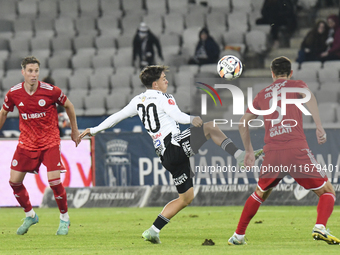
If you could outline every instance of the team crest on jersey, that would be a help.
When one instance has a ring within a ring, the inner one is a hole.
[[[12,164],[14,167],[18,165],[18,162],[15,158],[12,162]]]
[[[42,107],[45,106],[46,102],[44,99],[40,99],[42,100],[39,100],[38,104],[40,104],[38,105]]]
[[[170,99],[168,99],[168,103],[171,105],[175,105],[175,104],[174,100]]]
[[[141,98],[142,102],[144,102],[146,98],[146,96],[144,96]]]

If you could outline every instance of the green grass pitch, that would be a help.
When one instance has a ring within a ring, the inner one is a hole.
[[[55,236],[59,221],[59,212],[57,208],[51,209],[35,209],[40,219],[39,223],[31,227],[26,235],[20,236],[16,235],[16,229],[22,224],[21,219],[25,216],[21,208],[0,208],[0,254],[91,254],[163,254],[243,254],[283,254],[287,255],[300,254],[340,254],[340,245],[328,245],[322,241],[314,241],[310,234],[315,223],[316,213],[316,207],[262,206],[249,225],[247,233],[248,245],[244,246],[227,246],[227,240],[234,233],[242,208],[238,206],[214,207],[190,207],[178,213],[162,231],[160,237],[163,244],[155,245],[144,241],[141,237],[142,232],[149,227],[162,208],[112,208],[70,209],[71,225],[68,236]],[[336,206],[330,219],[328,225],[334,235],[340,237],[340,206]],[[201,246],[205,238],[215,241],[215,246]]]

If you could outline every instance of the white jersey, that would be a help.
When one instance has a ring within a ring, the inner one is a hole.
[[[163,139],[169,134],[172,133],[172,137],[174,137],[181,132],[180,131],[178,123],[185,124],[189,124],[191,120],[189,115],[180,111],[173,96],[172,95],[163,93],[157,90],[149,89],[133,98],[128,105],[118,112],[110,116],[99,125],[90,129],[91,136],[105,129],[112,127],[125,118],[134,116],[138,114],[145,128],[153,139],[155,150],[162,154],[164,153],[165,148]],[[176,142],[172,138],[172,143],[176,144]]]

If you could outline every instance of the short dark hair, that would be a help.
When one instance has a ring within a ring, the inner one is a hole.
[[[27,56],[29,57],[26,57],[22,60],[21,65],[22,68],[25,69],[28,63],[29,64],[36,64],[34,63],[38,64],[39,68],[40,66],[40,62],[36,57],[32,56]]]
[[[162,72],[166,72],[170,69],[169,68],[168,66],[160,65],[150,65],[152,66],[148,66],[143,69],[140,74],[139,77],[144,86],[148,87],[146,88],[150,88],[152,87],[152,83],[157,80],[161,77]]]
[[[271,69],[275,76],[282,76],[284,75],[288,77],[290,75],[291,71],[291,61],[286,57],[282,56],[274,59],[271,64]]]

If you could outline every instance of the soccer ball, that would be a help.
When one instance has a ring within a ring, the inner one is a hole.
[[[236,57],[232,55],[226,55],[219,60],[217,66],[217,71],[221,78],[224,78],[228,80],[232,80],[237,78],[241,75],[243,68],[242,62]]]

